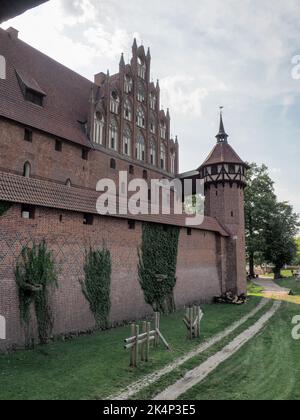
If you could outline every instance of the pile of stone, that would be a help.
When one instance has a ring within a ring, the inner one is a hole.
[[[218,304],[234,304],[238,305],[245,304],[248,300],[246,295],[244,294],[239,295],[239,296],[231,292],[227,292],[222,295],[214,298],[214,302]]]

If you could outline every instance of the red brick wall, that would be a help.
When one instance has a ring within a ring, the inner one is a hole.
[[[36,208],[35,220],[25,220],[20,217],[22,206],[14,205],[0,220],[1,235],[0,240],[0,314],[6,317],[8,332],[6,341],[0,341],[0,347],[9,347],[15,344],[23,345],[24,339],[19,319],[18,300],[14,276],[15,259],[20,252],[21,247],[32,240],[38,241],[45,238],[54,255],[59,272],[59,288],[53,292],[52,303],[55,316],[54,335],[65,334],[69,332],[84,331],[93,327],[94,321],[80,287],[79,280],[82,276],[82,269],[84,258],[84,252],[90,245],[101,247],[105,244],[110,249],[112,256],[111,322],[115,323],[137,319],[151,313],[151,309],[144,301],[143,294],[138,281],[137,267],[138,261],[137,250],[141,240],[141,224],[137,221],[135,230],[129,230],[127,220],[96,216],[92,226],[83,225],[83,217],[80,213],[64,212],[43,208]],[[193,230],[191,236],[187,236],[187,230],[182,227],[180,235],[175,299],[178,307],[197,301],[207,301],[220,292],[219,258],[216,251],[218,234]]]

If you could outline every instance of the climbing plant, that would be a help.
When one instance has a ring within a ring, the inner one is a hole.
[[[85,263],[84,267],[85,279],[81,283],[83,293],[89,303],[91,311],[92,312],[96,322],[96,327],[103,329],[107,328],[109,323],[108,319],[111,306],[110,297],[111,273],[111,256],[109,251],[105,248],[101,250],[93,250],[91,247],[87,253],[86,251]]]
[[[142,230],[142,243],[139,252],[139,263],[138,268],[139,276],[139,280],[144,293],[145,301],[152,306],[155,311],[166,312],[171,312],[175,310],[174,297],[173,293],[176,282],[176,274],[179,234],[179,228],[171,226],[164,226],[156,224],[144,223]]]
[[[4,201],[0,201],[0,217],[4,215],[10,208],[11,207],[11,203]]]
[[[25,245],[22,250],[16,267],[15,274],[19,297],[19,301],[20,315],[21,319],[27,328],[29,328],[31,307],[34,307],[37,322],[39,338],[41,344],[47,343],[51,334],[53,327],[53,318],[49,300],[49,290],[52,286],[57,287],[57,275],[54,260],[51,253],[47,248],[46,242],[42,241],[39,245],[33,244],[32,249]]]

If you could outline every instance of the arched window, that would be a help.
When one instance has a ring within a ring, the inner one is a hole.
[[[137,138],[136,147],[136,158],[141,161],[145,161],[145,141],[143,136],[142,133],[139,133]]]
[[[129,75],[125,75],[124,80],[124,89],[125,93],[131,93],[132,91],[133,83],[132,79]]]
[[[150,132],[153,134],[157,133],[156,132],[155,119],[152,117],[151,116],[150,123]]]
[[[145,79],[146,73],[146,65],[143,59],[139,57],[138,58],[138,76],[143,79]]]
[[[160,159],[161,165],[161,169],[165,170],[166,168],[166,148],[163,143],[162,145],[161,143],[160,154]]]
[[[151,165],[155,165],[156,163],[156,146],[155,139],[151,139],[150,144],[150,151],[149,155],[150,159],[150,163]]]
[[[67,179],[67,180],[65,184],[66,186],[71,187],[72,186],[71,179]]]
[[[160,132],[161,138],[165,140],[166,138],[166,126],[165,122],[161,122],[160,128]]]
[[[95,116],[94,129],[94,140],[93,138],[94,143],[101,145],[103,144],[104,134],[104,130],[105,122],[104,117],[101,113],[97,112]]]
[[[130,102],[127,98],[125,101],[124,108],[124,118],[129,121],[132,121],[132,107]]]
[[[145,115],[143,109],[140,107],[139,106],[137,113],[136,121],[138,126],[142,128],[145,128]]]
[[[127,126],[124,130],[123,139],[123,154],[127,156],[130,156],[131,154],[131,131]]]
[[[27,162],[29,161],[25,162],[23,169],[23,176],[27,178],[29,178],[31,175],[31,166],[29,162]]]
[[[145,90],[144,86],[142,82],[141,81],[138,85],[137,96],[138,101],[140,102],[144,102],[145,100]]]
[[[171,151],[170,160],[170,169],[172,174],[175,174],[175,166],[176,158],[174,150]]]
[[[156,108],[156,96],[152,93],[150,93],[150,108],[153,110],[157,109]]]
[[[115,119],[112,119],[109,130],[109,148],[114,150],[117,151],[118,149],[118,125]]]
[[[110,109],[112,113],[118,114],[119,112],[119,106],[120,100],[117,92],[116,91],[112,91],[111,96],[110,105]]]

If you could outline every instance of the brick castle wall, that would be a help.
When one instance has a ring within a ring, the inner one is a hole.
[[[138,257],[137,250],[141,240],[141,222],[136,222],[135,230],[129,230],[127,220],[97,216],[91,226],[83,225],[83,216],[79,213],[61,211],[44,208],[36,208],[35,219],[27,220],[21,218],[21,205],[14,205],[0,220],[1,235],[0,240],[0,313],[7,319],[7,340],[0,342],[2,348],[25,344],[23,330],[20,324],[17,293],[14,274],[15,263],[23,245],[45,238],[54,255],[59,273],[59,288],[53,292],[52,305],[55,314],[54,335],[66,334],[70,332],[86,331],[94,326],[94,321],[82,292],[79,280],[83,275],[84,250],[91,245],[101,247],[105,244],[111,252],[112,258],[111,312],[110,319],[112,323],[120,323],[141,318],[152,313],[152,309],[144,302],[143,293],[139,284],[137,271]],[[221,281],[220,274],[223,270],[220,264],[221,256],[218,252],[219,235],[194,229],[191,236],[187,236],[187,229],[182,228],[180,234],[177,273],[177,284],[175,290],[175,300],[178,307],[197,301],[210,301],[213,296],[221,293]]]

